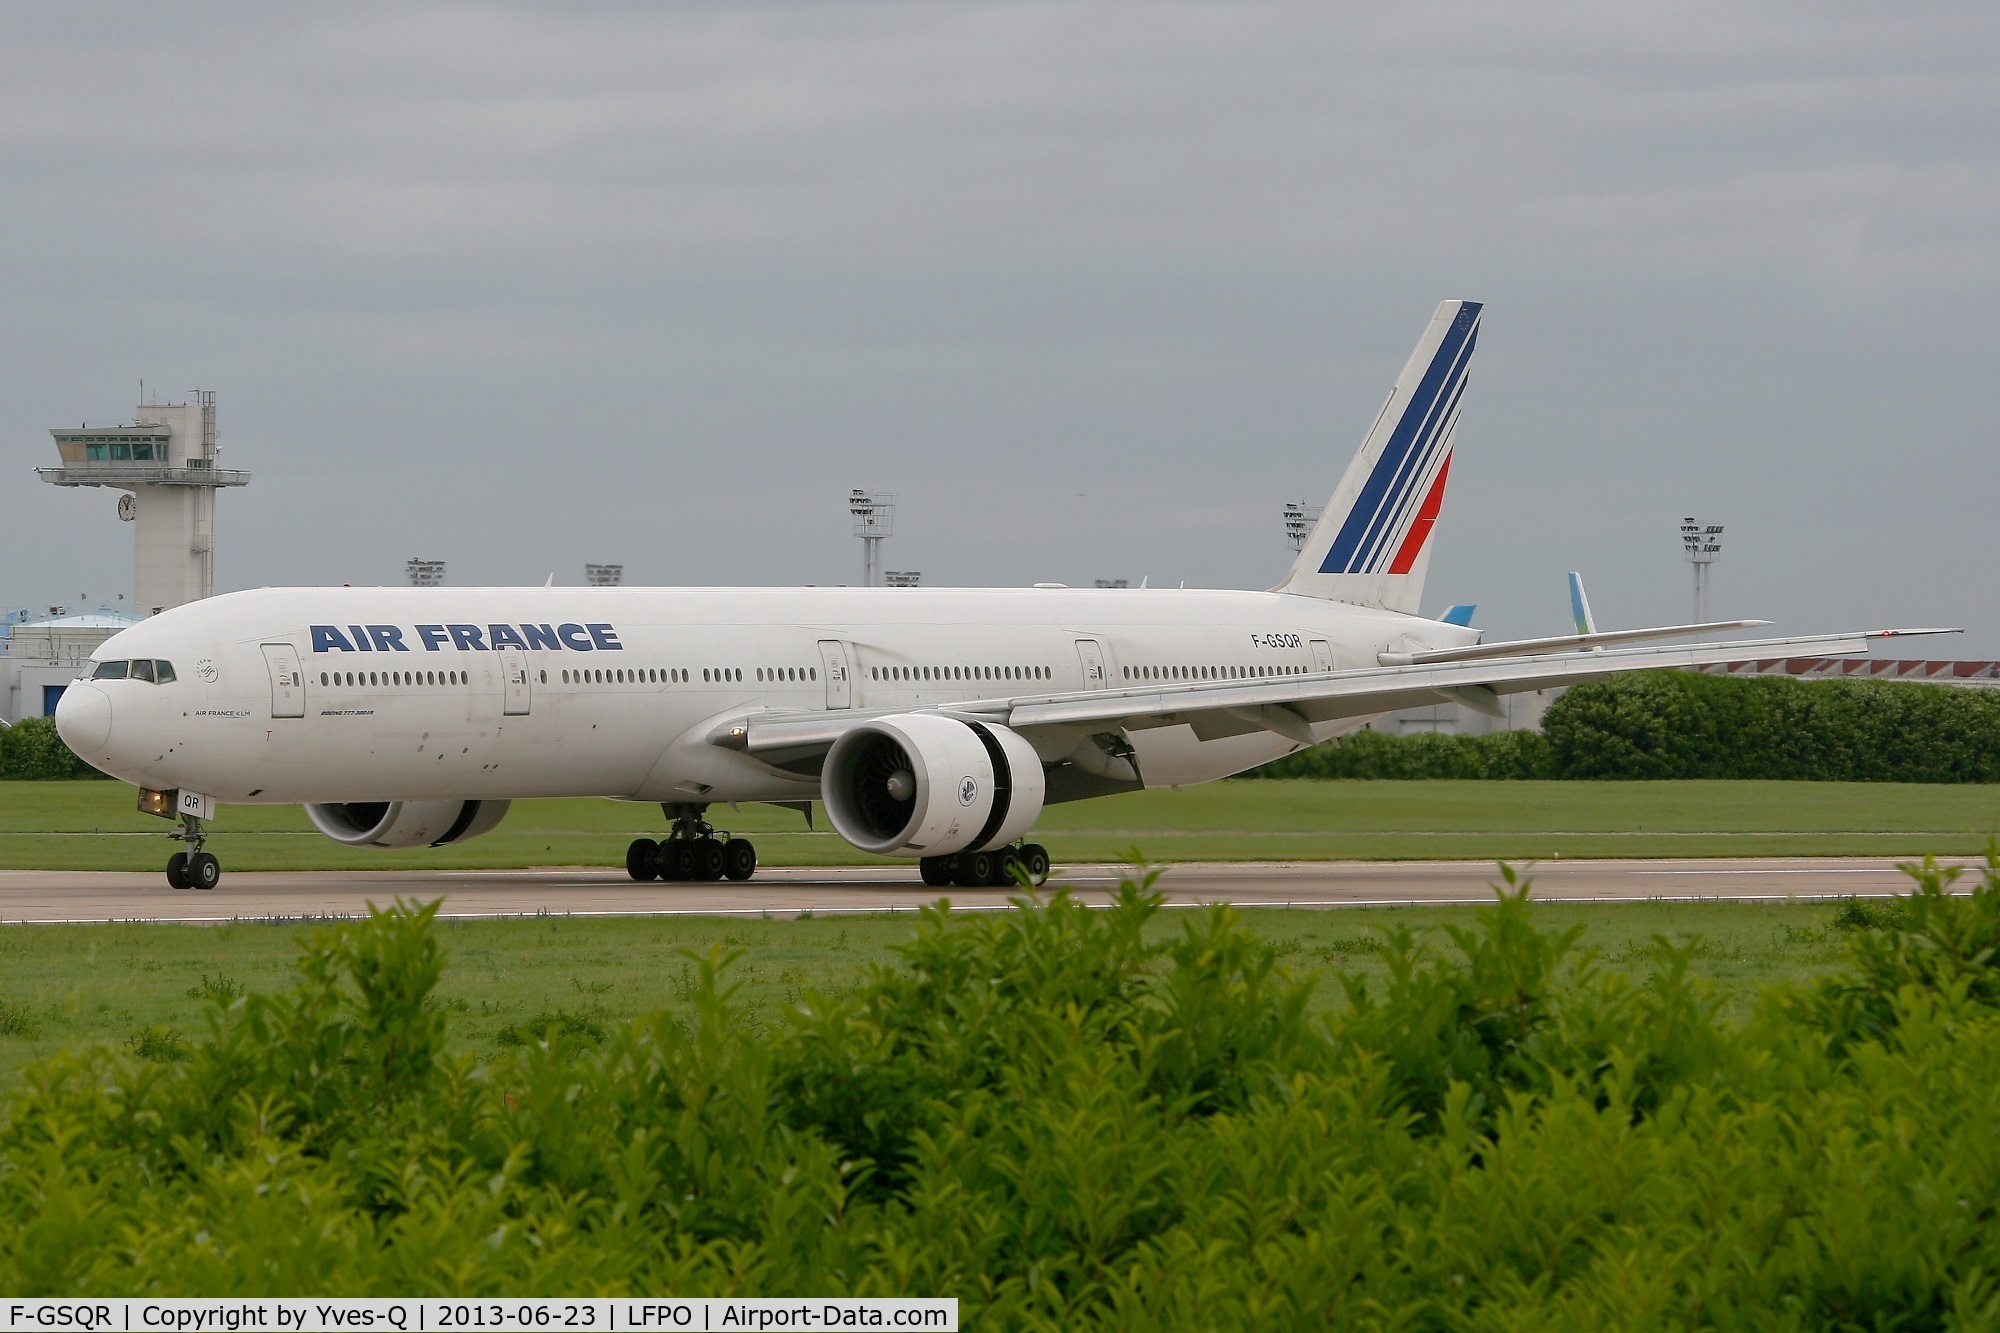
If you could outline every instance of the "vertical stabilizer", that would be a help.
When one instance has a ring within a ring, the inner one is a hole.
[[[1577,635],[1589,635],[1597,632],[1580,572],[1568,572],[1568,581],[1573,619]]]
[[[1455,300],[1441,303],[1283,584],[1282,591],[1415,614],[1429,562],[1432,531],[1441,509],[1467,368],[1477,338],[1481,303]]]

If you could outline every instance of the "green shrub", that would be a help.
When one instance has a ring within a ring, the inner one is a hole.
[[[1521,731],[1474,735],[1422,733],[1401,736],[1362,730],[1334,742],[1312,747],[1242,774],[1249,778],[1365,779],[1534,779],[1555,777],[1552,754],[1543,734]]]
[[[2000,692],[1914,682],[1717,676],[1682,670],[1627,674],[1574,687],[1548,707],[1541,732],[1508,732],[1483,735],[1356,733],[1251,770],[1244,777],[1338,779],[1750,779],[1875,782],[2000,782]]]
[[[1294,975],[1224,906],[1179,915],[1164,932],[1150,885],[1126,882],[1104,911],[1062,897],[970,921],[930,908],[898,960],[841,997],[807,997],[778,1023],[752,1024],[734,1008],[727,951],[689,957],[692,1009],[581,1037],[550,1021],[490,1062],[446,1052],[432,907],[399,907],[307,939],[292,990],[217,1000],[181,1059],[95,1050],[62,1054],[33,1069],[0,1127],[0,1288],[12,1294],[929,1294],[958,1296],[966,1327],[1065,1329],[1404,1327],[1991,1327],[2000,1312],[2000,1137],[1992,1133],[2000,1078],[2000,861],[1967,896],[1929,866],[1902,910],[1848,935],[1847,963],[1823,984],[1774,990],[1748,1019],[1727,1021],[1687,970],[1694,946],[1660,942],[1628,980],[1540,924],[1526,885],[1510,881],[1470,927],[1434,934],[1392,930],[1375,943],[1390,969],[1378,987],[1336,974],[1348,1003],[1327,1020],[1308,1012],[1314,978]]]
[[[107,777],[79,758],[62,742],[51,717],[31,717],[0,730],[0,779],[25,780],[53,780]]]
[[[1556,775],[1567,778],[1687,778],[1883,782],[2000,782],[2000,692],[1909,682],[1854,680],[1807,681],[1781,677],[1729,678],[1682,670],[1630,674],[1578,686],[1551,705],[1543,721]]]

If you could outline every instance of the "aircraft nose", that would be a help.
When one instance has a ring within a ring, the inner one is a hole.
[[[112,708],[110,700],[102,690],[88,684],[76,683],[65,689],[57,704],[55,722],[58,733],[71,750],[86,759],[101,752],[108,741],[112,725]]]

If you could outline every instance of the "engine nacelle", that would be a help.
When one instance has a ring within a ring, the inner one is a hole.
[[[1040,758],[1024,738],[1005,728],[929,714],[903,714],[863,722],[843,734],[829,750],[821,775],[821,794],[834,829],[853,846],[870,853],[924,857],[1001,846],[1026,832],[1040,816],[1047,787]]]
[[[381,848],[402,848],[445,845],[466,840],[490,831],[501,821],[511,802],[504,800],[446,800],[407,802],[362,802],[309,804],[304,808],[317,830],[343,844]]]

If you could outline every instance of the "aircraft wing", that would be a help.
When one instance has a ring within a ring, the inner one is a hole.
[[[1006,726],[1033,737],[1040,729],[1133,730],[1188,724],[1205,740],[1269,730],[1304,745],[1316,743],[1311,724],[1447,701],[1498,714],[1500,695],[1581,683],[1637,670],[1694,667],[1787,657],[1861,655],[1880,639],[1960,631],[1916,628],[1716,643],[1546,652],[1468,661],[1381,666],[1276,678],[1167,683],[970,701],[913,708],[819,712],[758,712],[726,720],[709,733],[711,743],[756,753],[804,754],[828,746],[854,723],[890,713],[931,712]]]

